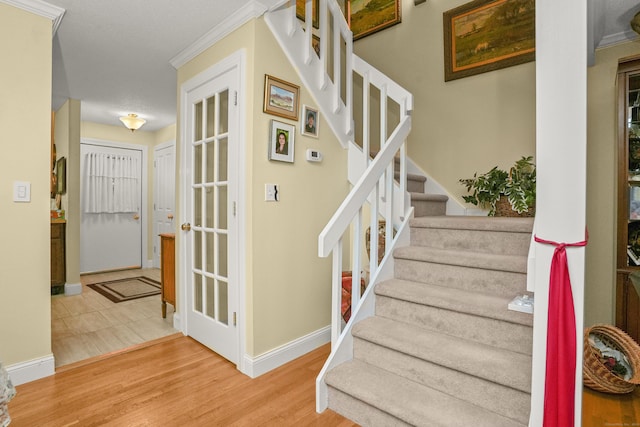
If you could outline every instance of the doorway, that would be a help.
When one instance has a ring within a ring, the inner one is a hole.
[[[120,144],[111,142],[83,139],[81,143],[80,216],[80,274],[131,268],[141,268],[146,257],[145,232],[147,223],[146,212],[146,162],[147,156],[146,147],[132,144]]]
[[[175,233],[175,227],[174,217],[175,211],[175,141],[171,141],[159,145],[154,148],[154,160],[153,164],[154,170],[153,227],[153,259],[152,264],[154,268],[160,268],[160,239],[159,235],[163,233]]]
[[[128,221],[135,220],[139,225],[135,230],[135,242],[127,245],[135,248],[134,257],[116,263],[110,261],[111,265],[81,264],[81,294],[72,296],[58,295],[52,296],[52,346],[56,367],[127,348],[164,337],[179,332],[173,328],[174,307],[167,311],[167,317],[162,319],[160,295],[156,295],[120,303],[115,303],[87,287],[87,284],[116,281],[141,276],[160,282],[160,269],[144,268],[147,263],[146,221],[147,203],[147,147],[134,144],[125,144],[82,138],[81,145],[81,198],[85,195],[84,179],[86,175],[84,159],[88,153],[99,153],[140,159],[137,192],[139,199],[137,211],[118,213]],[[118,252],[123,252],[118,243],[126,240],[114,239],[113,243],[104,244]],[[86,255],[86,249],[92,250],[91,245],[101,246],[103,241],[97,243],[89,241],[90,246],[82,246],[80,257]],[[86,235],[81,223],[81,245],[87,245]],[[86,215],[84,201],[80,200],[80,215]],[[117,222],[112,218],[107,225],[112,225]],[[136,213],[141,217],[136,220],[132,218]],[[120,267],[137,267],[122,269]],[[113,269],[118,271],[104,271]],[[94,274],[82,274],[90,272]]]

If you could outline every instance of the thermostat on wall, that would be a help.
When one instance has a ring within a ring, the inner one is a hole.
[[[319,151],[311,149],[306,150],[306,157],[307,161],[314,162],[321,162],[322,160],[322,155]]]

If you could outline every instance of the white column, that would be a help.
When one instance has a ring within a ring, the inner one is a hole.
[[[569,243],[582,241],[585,237],[586,177],[587,9],[585,0],[537,0],[536,5],[536,148],[537,182],[536,234],[543,239]],[[536,303],[534,327],[532,394],[532,406],[529,427],[542,426],[544,401],[544,384],[550,262],[555,248],[536,243],[535,293]],[[575,405],[575,427],[581,426],[582,382],[582,350],[584,283],[584,248],[566,248],[575,306],[577,345]]]

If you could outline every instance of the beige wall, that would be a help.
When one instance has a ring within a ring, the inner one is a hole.
[[[3,58],[0,76],[2,91],[0,98],[0,128],[2,132],[4,162],[0,172],[0,198],[2,202],[2,218],[4,226],[0,251],[0,359],[5,365],[51,356],[50,300],[50,222],[49,218],[51,117],[52,25],[50,20],[0,2],[0,50]],[[13,181],[28,181],[31,185],[31,201],[27,203],[13,203]]]
[[[475,171],[484,172],[497,165],[506,169],[522,156],[535,154],[535,66],[533,62],[444,83],[443,12],[464,4],[468,0],[432,0],[415,7],[413,0],[402,0],[402,23],[356,41],[354,49],[357,54],[414,94],[413,126],[408,145],[408,155],[421,167],[461,202],[461,196],[467,192],[457,181],[461,178],[471,177]]]
[[[246,219],[246,307],[246,351],[251,356],[257,356],[330,324],[330,260],[317,258],[317,237],[347,192],[346,167],[346,153],[331,133],[327,124],[320,121],[320,140],[301,136],[298,123],[263,113],[262,108],[265,73],[298,85],[302,84],[262,19],[246,24],[178,70],[178,87],[188,80],[241,48],[246,51],[246,133],[245,150],[247,191],[245,195]],[[269,123],[273,119],[296,125],[295,164],[268,161],[267,154]],[[281,199],[276,203],[264,201],[264,186],[267,182],[279,184]],[[307,148],[320,149],[324,156],[323,162],[318,164],[307,162],[304,157]],[[317,107],[305,88],[301,88],[301,104]],[[182,148],[181,140],[178,144],[178,157]]]
[[[55,122],[54,139],[56,146],[56,158],[67,157],[66,193],[62,197],[61,207],[65,210],[66,223],[66,284],[80,284],[79,246],[80,222],[79,200],[80,190],[79,179],[80,173],[79,166],[80,146],[80,101],[68,99],[55,115]]]
[[[615,257],[617,192],[616,188],[617,150],[617,122],[616,113],[617,107],[616,78],[618,59],[629,56],[640,54],[640,42],[631,42],[596,51],[596,64],[588,69],[588,140],[587,223],[589,231],[589,242],[586,253],[585,327],[598,323],[615,323]]]

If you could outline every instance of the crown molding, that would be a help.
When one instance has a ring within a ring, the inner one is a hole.
[[[169,62],[176,70],[216,43],[247,22],[263,15],[269,8],[257,1],[253,0],[234,13],[222,23],[214,28],[170,60]]]
[[[631,41],[635,40],[639,35],[632,30],[626,30],[628,31],[621,32],[614,34],[602,37],[600,41],[597,46],[597,48],[602,48],[611,46],[625,42]]]
[[[65,9],[50,4],[40,0],[0,0],[0,2],[10,5],[52,20],[52,35],[54,37],[66,11]]]

